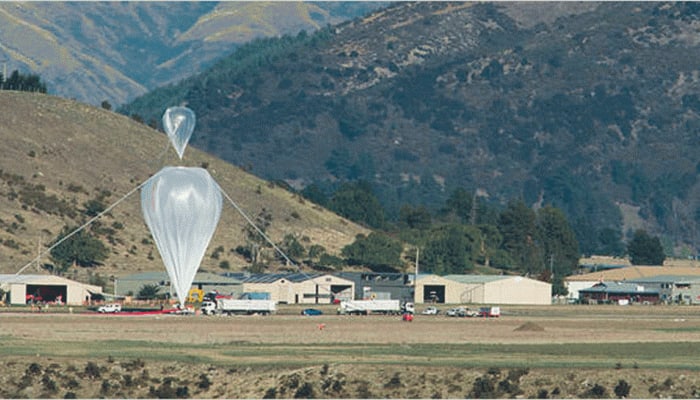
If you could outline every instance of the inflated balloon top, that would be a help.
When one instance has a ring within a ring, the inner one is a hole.
[[[146,223],[150,230],[177,295],[181,305],[185,304],[188,293],[200,264],[218,223],[222,208],[222,196],[220,187],[205,169],[194,167],[165,167],[147,181],[141,192],[141,206]]]
[[[178,106],[168,108],[163,115],[162,120],[163,127],[171,142],[179,156],[181,160],[186,147],[192,135],[196,121],[195,113],[190,108]]]

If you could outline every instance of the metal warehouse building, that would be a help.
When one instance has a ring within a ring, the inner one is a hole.
[[[0,276],[0,288],[8,294],[9,303],[15,305],[27,304],[28,299],[34,298],[40,301],[49,303],[56,302],[64,303],[68,305],[81,305],[93,295],[102,293],[102,287],[82,283],[58,276],[50,275],[26,275],[4,274]]]
[[[675,266],[630,266],[621,268],[569,276],[565,278],[564,283],[568,290],[568,299],[579,299],[579,291],[590,288],[600,282],[621,281],[643,282],[644,278],[650,278],[663,276],[665,277],[676,276],[686,280],[692,279],[694,277],[700,278],[700,267]],[[661,301],[667,301],[663,296],[663,292]]]
[[[413,274],[397,273],[354,272],[338,272],[335,276],[353,281],[355,286],[354,299],[395,299],[412,302],[414,298],[414,289]]]
[[[289,274],[226,274],[240,279],[243,283],[244,292],[266,292],[270,294],[270,298],[278,303],[295,304],[328,304],[338,300],[352,299],[354,291],[354,282],[328,274],[287,273]]]
[[[157,285],[161,287],[160,293],[169,293],[174,297],[174,292],[170,293],[171,290],[170,279],[168,273],[164,271],[154,271],[134,274],[118,278],[115,283],[115,291],[117,295],[124,296],[136,296],[144,285]],[[192,283],[192,288],[197,288],[205,292],[216,291],[229,294],[241,294],[243,291],[242,282],[235,278],[220,275],[206,272],[197,272]]]
[[[579,290],[579,295],[582,301],[589,304],[606,303],[613,303],[623,301],[633,303],[648,303],[653,304],[659,302],[659,291],[656,289],[651,289],[639,284],[626,282],[600,282],[589,288]]]
[[[415,298],[416,303],[432,303],[463,304],[467,303],[480,304],[505,304],[544,305],[551,304],[551,283],[544,282],[520,276],[496,275],[448,275],[443,277],[431,274],[425,275],[421,274],[416,281]]]

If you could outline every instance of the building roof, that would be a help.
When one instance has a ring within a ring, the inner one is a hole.
[[[206,272],[197,272],[193,280],[193,284],[240,284],[241,280],[231,276],[227,276]],[[133,274],[118,278],[118,281],[159,281],[164,280],[166,281],[170,279],[168,273],[165,271],[152,271],[134,274]]]
[[[516,276],[502,275],[469,275],[451,274],[449,275],[445,275],[444,278],[464,284],[480,284],[493,282],[510,278],[514,278]]]
[[[153,281],[157,280],[170,279],[166,271],[147,271],[149,272],[144,272],[132,274],[124,276],[118,277],[117,280],[122,281]]]
[[[291,282],[297,283],[314,279],[328,274],[314,273],[303,273],[278,273],[270,274],[262,273],[258,274],[242,273],[226,273],[227,276],[237,279],[244,283],[272,283],[284,279]]]
[[[696,282],[700,281],[700,276],[696,275],[658,275],[658,276],[638,278],[631,280],[635,283],[683,283]]]
[[[413,274],[400,273],[390,272],[392,273],[374,272],[337,272],[332,275],[351,280],[378,281],[403,281],[407,277],[412,278]]]
[[[680,276],[696,276],[700,277],[700,267],[649,266],[630,266],[628,267],[595,272],[584,274],[567,276],[565,281],[620,281],[665,275]]]
[[[19,275],[14,274],[0,274],[0,283],[15,284],[53,285],[69,285],[69,284],[82,286],[89,290],[96,292],[102,292],[102,287],[88,284],[68,279],[68,278],[53,275],[29,274],[26,275],[22,274]]]
[[[592,293],[596,292],[601,293],[610,293],[627,294],[631,293],[642,294],[658,294],[658,290],[645,288],[643,285],[627,282],[601,282],[590,288],[580,289],[579,293],[583,292]]]

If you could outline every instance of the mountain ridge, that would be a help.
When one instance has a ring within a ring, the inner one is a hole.
[[[694,4],[626,3],[420,3],[397,3],[374,13],[295,40],[261,42],[249,56],[234,53],[186,82],[156,90],[124,107],[123,112],[151,118],[164,102],[184,102],[201,114],[202,132],[192,143],[265,178],[305,185],[320,184],[330,190],[340,181],[369,180],[388,211],[396,213],[402,204],[443,204],[450,191],[460,187],[486,194],[492,202],[502,204],[513,198],[523,198],[529,205],[552,204],[566,211],[586,255],[599,249],[601,237],[611,231],[624,238],[635,225],[662,236],[669,250],[695,253],[698,221],[698,156],[693,133],[698,129],[699,81],[696,69],[698,10]]]
[[[96,105],[106,101],[114,105],[120,105],[158,86],[186,78],[242,44],[261,37],[294,34],[302,30],[312,31],[320,27],[360,15],[381,3],[244,2],[1,2],[0,9],[0,60],[8,74],[14,70],[40,75],[47,84],[50,93]]]

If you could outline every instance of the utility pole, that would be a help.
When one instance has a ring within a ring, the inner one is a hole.
[[[553,253],[551,254],[550,255],[550,278],[552,281],[553,283],[554,278],[553,263],[554,257]]]
[[[414,282],[414,305],[416,304],[417,300],[416,298],[417,294],[417,282],[419,270],[419,247],[416,247],[415,271]]]

